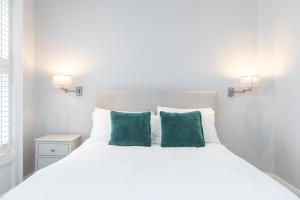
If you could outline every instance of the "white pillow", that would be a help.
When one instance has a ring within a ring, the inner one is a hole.
[[[160,107],[160,105],[157,109],[157,117],[161,111],[167,112],[180,113],[191,112],[196,111],[200,111],[201,113],[202,119],[202,123],[205,141],[207,143],[220,143],[215,126],[215,113],[213,109],[211,108],[188,109],[173,108],[167,107]],[[156,135],[153,137],[160,139],[158,140],[160,143],[161,137],[161,131],[159,127],[159,132],[155,133]],[[160,117],[159,117],[159,121],[160,121]]]
[[[151,134],[152,142],[153,144],[157,144],[160,145],[161,143],[161,126],[160,117],[157,115],[154,114],[154,112],[151,116]]]
[[[93,123],[91,132],[90,137],[92,139],[96,139],[108,143],[110,139],[111,133],[111,110],[108,110],[100,108],[95,108],[93,113],[92,115],[92,119]],[[153,141],[153,137],[154,135],[158,135],[157,131],[159,130],[158,127],[157,123],[159,122],[157,119],[156,115],[152,112],[151,113],[151,136]],[[124,111],[118,111],[121,112],[126,112]],[[139,113],[137,112],[131,112],[134,113]]]
[[[111,123],[110,112],[112,111],[99,108],[95,108],[93,113],[92,116],[92,121],[93,123],[91,132],[90,137],[92,139],[98,139],[104,142],[108,142],[110,138],[111,130]]]

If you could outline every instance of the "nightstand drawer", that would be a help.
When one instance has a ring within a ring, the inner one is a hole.
[[[52,164],[57,161],[61,159],[61,157],[38,157],[37,160],[37,170],[45,167],[51,164]]]
[[[67,134],[65,135],[46,135],[35,139],[35,170],[38,170],[49,165],[66,156],[69,154],[80,145],[81,141],[81,136],[79,135],[73,135]]]
[[[51,156],[64,156],[69,154],[69,144],[51,143],[38,143],[37,155]]]

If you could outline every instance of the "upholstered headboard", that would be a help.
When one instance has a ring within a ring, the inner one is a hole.
[[[183,108],[191,108],[212,107],[216,112],[216,107],[217,93],[214,91],[157,91],[153,90],[145,91],[139,91],[131,90],[127,91],[111,90],[106,90],[104,91],[100,91],[99,94],[97,104],[98,107],[104,108],[112,110],[133,111],[152,110],[150,111],[156,112],[157,106],[163,106]]]

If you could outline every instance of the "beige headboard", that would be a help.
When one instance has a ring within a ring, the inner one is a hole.
[[[148,90],[144,91],[126,90],[106,90],[104,91],[100,91],[97,102],[98,107],[104,108],[112,110],[135,111],[140,111],[147,110],[155,112],[157,106],[165,106],[183,108],[191,108],[212,107],[216,112],[216,107],[217,93],[214,91],[164,91]]]

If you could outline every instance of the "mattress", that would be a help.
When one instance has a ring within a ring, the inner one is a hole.
[[[5,200],[75,200],[149,200],[184,199],[197,200],[201,199],[210,200],[294,200],[299,199],[284,187],[247,162],[232,153],[220,144],[208,144],[203,148],[163,148],[159,146],[145,147],[125,147],[111,146],[96,140],[88,140],[68,156],[50,166],[38,171],[29,178],[6,194],[0,199]]]

